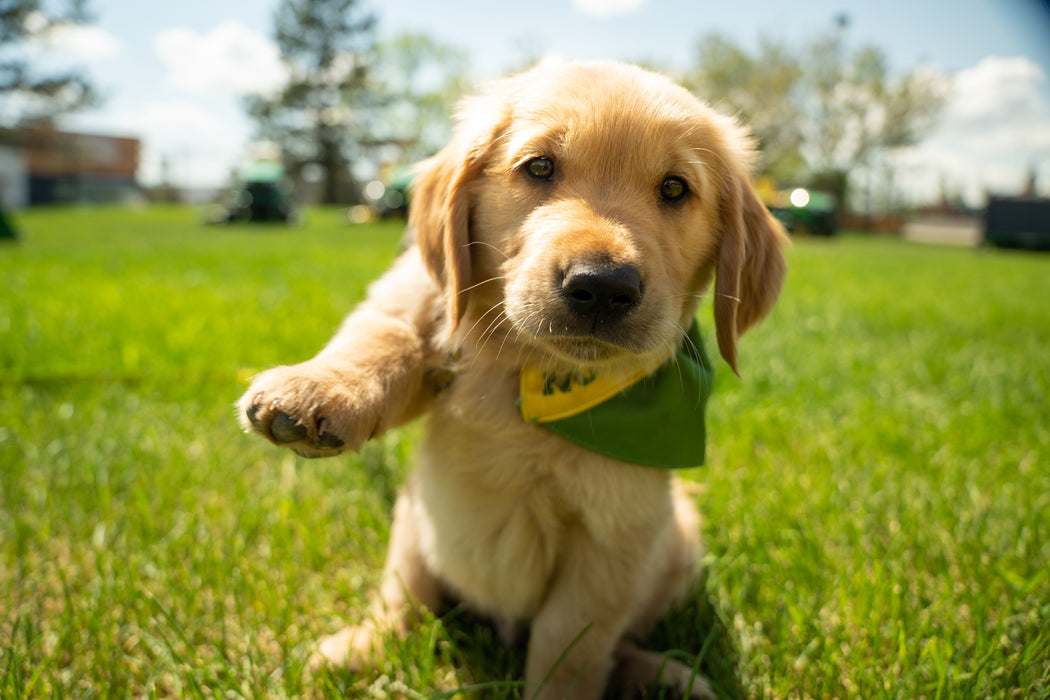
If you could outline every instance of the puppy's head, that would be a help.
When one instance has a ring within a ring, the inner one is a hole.
[[[669,355],[680,342],[711,279],[715,278],[714,314],[720,353],[736,371],[736,338],[771,310],[785,275],[782,229],[759,201],[749,180],[750,144],[742,130],[663,77],[629,66],[611,63],[547,64],[493,84],[487,93],[464,103],[452,142],[421,167],[411,208],[411,224],[430,272],[445,288],[452,328],[466,315],[495,314],[486,327],[507,329],[512,340],[543,352],[553,361],[575,365],[635,363]]]

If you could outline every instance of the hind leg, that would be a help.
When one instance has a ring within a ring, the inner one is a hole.
[[[390,634],[404,635],[421,610],[437,611],[442,599],[442,588],[440,582],[427,567],[420,551],[415,523],[411,512],[412,508],[410,491],[406,489],[399,497],[395,506],[387,560],[379,589],[370,606],[366,620],[360,625],[346,628],[321,640],[309,663],[313,668],[328,665],[358,670],[378,664],[383,658],[383,637]]]
[[[617,668],[612,682],[620,698],[634,698],[655,688],[662,688],[672,691],[674,697],[688,698],[692,700],[716,700],[716,696],[707,680],[685,664],[656,652],[644,650],[629,641],[622,641],[616,652]]]

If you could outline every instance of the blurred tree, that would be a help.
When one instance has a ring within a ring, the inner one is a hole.
[[[274,17],[276,39],[291,78],[277,95],[246,97],[246,107],[259,126],[258,137],[279,144],[291,173],[298,179],[312,171],[320,175],[322,203],[353,203],[361,200],[360,186],[354,175],[356,166],[411,161],[430,154],[448,139],[450,105],[462,91],[466,69],[465,55],[420,34],[402,35],[384,43],[374,40],[375,16],[361,8],[359,0],[283,0]]]
[[[854,176],[859,170],[867,175],[868,183],[865,208],[870,213],[873,183],[879,170],[892,179],[892,172],[887,163],[887,155],[895,149],[913,145],[935,125],[947,93],[945,80],[931,72],[917,71],[892,76],[884,53],[875,47],[863,47],[851,53],[846,48],[842,30],[812,42],[806,49],[801,94],[805,98],[804,150],[813,178],[838,197],[840,203],[846,204]]]
[[[84,75],[72,70],[43,74],[32,67],[27,45],[31,42],[45,37],[59,27],[85,23],[91,19],[87,11],[87,0],[57,0],[50,2],[39,0],[0,0],[0,96],[4,105],[0,110],[0,125],[13,126],[19,122],[52,118],[62,113],[76,110],[95,104],[99,97]]]
[[[869,46],[850,52],[844,43],[845,22],[840,20],[835,31],[799,48],[765,38],[753,54],[721,35],[708,35],[698,45],[697,66],[684,77],[684,84],[702,97],[736,115],[753,130],[761,152],[756,172],[783,184],[804,182],[835,194],[841,208],[848,204],[850,183],[861,170],[871,182],[876,172],[888,173],[886,155],[894,149],[912,145],[935,124],[947,92],[942,78],[921,70],[892,76],[882,50]]]
[[[752,56],[726,36],[712,34],[703,38],[698,45],[697,68],[683,76],[684,85],[702,98],[729,113],[737,115],[748,125],[757,141],[759,160],[756,164],[757,172],[779,181],[791,181],[806,167],[801,152],[803,137],[803,115],[795,97],[803,74],[801,58],[784,45],[768,40],[762,41],[756,54]]]
[[[310,165],[321,174],[323,204],[356,201],[360,196],[351,171],[354,150],[347,145],[363,141],[362,112],[370,106],[367,78],[369,60],[374,48],[374,15],[361,9],[358,0],[282,0],[274,15],[275,38],[290,76],[283,89],[274,96],[248,96],[245,106],[259,124],[259,137],[279,143],[294,176]]]
[[[1034,197],[1038,196],[1038,168],[1034,162],[1029,164],[1023,188],[1021,194],[1026,197]]]
[[[370,79],[372,91],[382,106],[382,117],[374,120],[372,138],[381,146],[386,146],[388,152],[380,160],[410,163],[431,155],[446,143],[450,136],[453,106],[467,89],[467,56],[460,50],[440,43],[425,34],[409,33],[400,35],[377,45],[376,56]]]

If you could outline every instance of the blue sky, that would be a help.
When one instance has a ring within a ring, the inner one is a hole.
[[[986,187],[999,190],[1020,187],[1028,167],[1035,165],[1050,195],[1050,3],[1046,0],[694,0],[537,0],[522,2],[403,0],[394,2],[368,2],[378,16],[380,37],[420,30],[468,52],[473,78],[492,78],[521,63],[525,55],[552,54],[566,57],[641,60],[681,70],[692,62],[698,37],[717,30],[749,47],[765,36],[801,43],[830,28],[837,14],[849,15],[848,41],[853,45],[874,44],[885,50],[895,70],[928,69],[953,79],[953,89],[940,128],[919,147],[901,156],[902,186],[918,198],[944,180],[977,199]],[[160,178],[160,161],[166,158],[171,176],[180,185],[207,186],[221,185],[251,138],[252,126],[241,110],[238,93],[272,89],[281,76],[270,32],[275,0],[183,0],[166,4],[130,0],[92,0],[96,21],[90,28],[54,38],[40,49],[51,62],[83,65],[107,98],[104,107],[72,117],[66,127],[142,137],[144,146],[141,176],[149,183]]]

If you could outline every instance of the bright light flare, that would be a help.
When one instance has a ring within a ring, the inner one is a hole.
[[[370,200],[377,201],[381,199],[385,193],[386,189],[383,183],[377,180],[373,180],[365,186],[365,194]]]
[[[803,188],[797,188],[791,192],[789,199],[792,205],[798,208],[806,207],[810,201],[810,196],[807,190]]]

